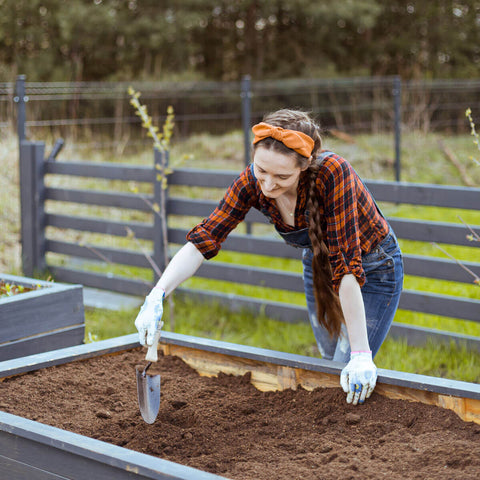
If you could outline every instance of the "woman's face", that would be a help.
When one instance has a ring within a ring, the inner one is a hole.
[[[296,193],[299,179],[301,172],[306,169],[308,165],[303,168],[299,167],[296,160],[293,156],[282,154],[262,147],[258,147],[255,152],[253,157],[254,167],[254,173],[258,181],[264,195],[269,198],[275,199],[285,193]]]

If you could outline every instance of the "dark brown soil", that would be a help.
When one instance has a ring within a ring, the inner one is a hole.
[[[375,394],[362,406],[347,405],[341,388],[316,389],[313,393],[305,390],[261,393],[249,383],[249,376],[237,377],[220,374],[218,378],[201,377],[178,357],[160,357],[155,373],[161,373],[162,396],[159,416],[153,426],[144,423],[139,413],[136,393],[135,366],[144,363],[142,351],[135,350],[112,356],[106,356],[42,370],[0,382],[0,408],[4,411],[118,445],[230,478],[247,480],[312,479],[477,479],[480,473],[480,425],[462,422],[452,411],[417,403],[389,399]]]

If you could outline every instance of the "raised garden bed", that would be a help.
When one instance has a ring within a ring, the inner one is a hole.
[[[480,465],[480,385],[381,370],[376,391],[364,406],[347,405],[337,382],[341,365],[316,359],[173,334],[165,332],[160,347],[164,354],[155,368],[162,376],[162,399],[158,420],[151,426],[141,420],[136,399],[135,364],[143,362],[144,354],[138,347],[137,334],[0,363],[0,423],[0,478],[138,479],[204,479],[227,478],[251,480],[302,478],[306,479],[371,478],[477,478]]]
[[[60,284],[29,278],[10,275],[0,274],[0,281],[13,285],[23,286],[27,291],[22,292],[18,291],[13,296],[1,296],[0,301],[0,361],[80,344],[83,343],[85,326],[83,300],[83,289],[81,285],[70,285]]]

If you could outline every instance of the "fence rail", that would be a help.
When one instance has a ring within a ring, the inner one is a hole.
[[[123,221],[93,216],[77,215],[49,211],[48,204],[62,205],[67,202],[104,207],[109,211],[113,208],[144,213],[152,210],[138,194],[84,189],[45,187],[45,178],[54,175],[141,182],[151,185],[152,194],[145,196],[150,203],[158,202],[158,182],[154,167],[45,160],[45,148],[43,143],[23,141],[20,151],[22,216],[22,257],[25,274],[32,275],[35,270],[49,269],[59,281],[77,283],[108,290],[144,296],[150,289],[154,280],[134,279],[116,274],[112,275],[48,261],[50,254],[57,254],[72,259],[88,261],[103,259],[114,264],[150,269],[151,265],[143,254],[134,246],[126,247],[95,246],[95,250],[78,242],[63,238],[62,232],[68,230],[101,234],[113,237],[126,237],[126,226],[133,231],[137,239],[150,242],[152,256],[162,268],[162,246],[161,224],[155,214],[152,221]],[[195,277],[221,281],[221,287],[207,291],[178,288],[178,293],[197,297],[202,300],[214,300],[234,308],[249,308],[286,322],[307,321],[306,306],[282,303],[282,291],[303,292],[303,283],[301,274],[281,270],[215,261],[203,263]],[[374,181],[366,182],[378,201],[477,210],[480,189]],[[400,304],[401,309],[476,322],[480,321],[480,300],[420,291],[407,290],[402,293]],[[444,244],[471,246],[466,237],[466,230],[463,226],[442,222],[397,218],[388,218],[399,238],[428,242],[434,241]],[[222,250],[296,260],[300,260],[300,251],[287,245],[270,234],[231,233],[224,244]],[[453,261],[434,257],[409,254],[405,256],[405,272],[409,275],[471,284],[472,278]],[[169,185],[210,188],[225,188],[237,174],[227,171],[187,169],[177,169],[169,178]],[[395,324],[390,333],[394,336],[403,336],[413,343],[423,342],[428,337],[444,341],[454,340],[467,342],[472,348],[480,349],[480,338],[435,331],[415,326]],[[167,200],[167,212],[169,219],[207,216],[216,205],[217,201],[169,196]],[[278,296],[265,300],[228,293],[224,282],[269,288],[278,292]],[[183,244],[188,229],[168,226],[168,241],[172,244]],[[268,223],[258,211],[250,211],[246,219],[252,225]],[[470,261],[463,264],[480,276],[480,263]],[[46,234],[50,226],[60,230],[60,235]]]

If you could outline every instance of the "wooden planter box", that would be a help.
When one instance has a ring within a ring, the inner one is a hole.
[[[53,283],[29,278],[0,274],[0,279],[6,282],[29,287],[40,285],[39,289],[0,299],[0,361],[49,351],[83,343],[85,328],[83,297],[83,289],[81,285],[69,285]]]
[[[108,478],[125,479],[214,480],[224,478],[215,475],[49,426],[17,416],[0,412],[0,478],[30,478],[55,479],[59,478],[100,480]],[[279,390],[287,388],[296,388],[299,384],[308,389],[324,386],[338,387],[339,375],[343,365],[318,359],[165,332],[162,337],[160,348],[167,355],[176,355],[203,375],[215,375],[220,372],[238,374],[251,373],[251,382],[261,390]],[[389,397],[411,400],[440,406],[454,411],[465,420],[480,423],[480,385],[380,369],[376,392]],[[47,367],[128,350],[138,347],[138,336],[134,334],[109,340],[64,349],[0,363],[0,379]]]

